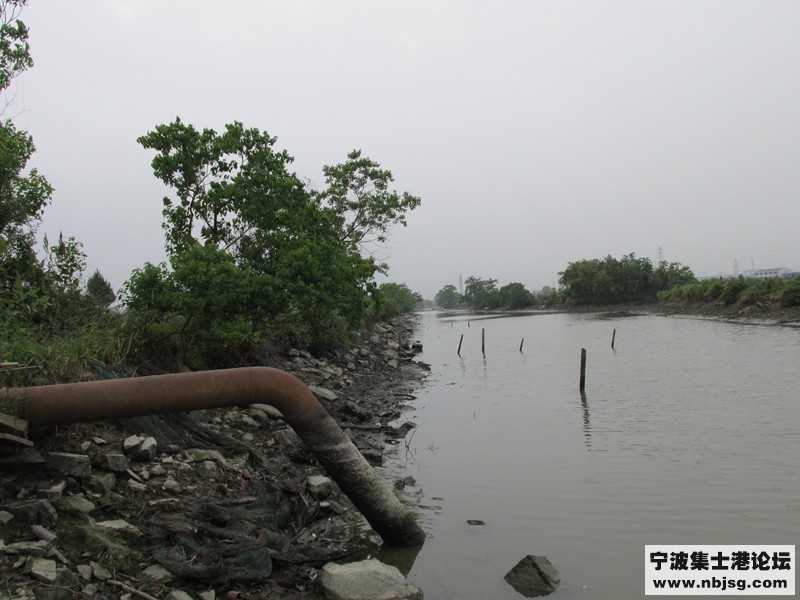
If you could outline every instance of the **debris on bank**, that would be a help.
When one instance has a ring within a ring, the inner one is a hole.
[[[189,414],[67,426],[31,443],[23,422],[15,418],[0,418],[0,591],[0,598],[61,600],[76,597],[134,598],[313,598],[319,569],[331,562],[345,564],[366,556],[380,542],[354,507],[275,410],[262,404],[243,408],[199,411]],[[408,319],[389,325],[379,324],[355,346],[325,360],[303,351],[291,350],[284,363],[270,365],[290,372],[306,383],[372,464],[380,465],[386,443],[398,443],[414,425],[408,420],[400,428],[393,425],[409,407],[401,403],[410,398],[426,371],[413,359],[416,349],[409,342],[414,322]]]

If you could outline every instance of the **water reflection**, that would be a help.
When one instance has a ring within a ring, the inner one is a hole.
[[[480,318],[462,313],[443,319],[433,314],[421,315],[422,360],[432,366],[432,376],[417,398],[414,419],[421,425],[409,441],[413,458],[402,467],[417,479],[422,495],[417,503],[428,538],[408,576],[431,600],[482,597],[505,600],[520,597],[501,578],[525,554],[546,554],[565,577],[557,596],[563,600],[592,598],[602,600],[641,596],[640,554],[645,543],[790,543],[796,542],[800,467],[796,457],[799,438],[800,406],[796,401],[800,331],[656,317],[610,320],[564,314],[485,318],[471,330],[468,321]],[[575,395],[579,352],[584,346],[592,357],[586,384],[593,396]],[[488,523],[484,528],[465,527],[466,520],[477,517]],[[485,357],[480,353],[480,327],[486,328]],[[464,335],[462,354],[455,360],[460,334]]]
[[[580,395],[580,399],[581,403],[583,420],[584,442],[587,448],[591,451],[591,427],[588,400],[586,394],[582,392]]]

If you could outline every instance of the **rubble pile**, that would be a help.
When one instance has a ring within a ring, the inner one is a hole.
[[[198,599],[312,598],[318,569],[332,561],[343,563],[364,558],[380,540],[273,407],[258,404],[246,407],[68,426],[24,444],[20,423],[0,443],[0,598],[57,600],[88,597]],[[426,370],[412,358],[421,347],[409,343],[413,321],[409,319],[374,326],[356,345],[326,360],[292,349],[283,364],[268,365],[286,370],[306,383],[370,462],[379,466],[387,443],[398,443],[415,425],[409,421],[397,424]]]

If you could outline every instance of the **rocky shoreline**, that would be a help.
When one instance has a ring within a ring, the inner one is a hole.
[[[34,446],[0,444],[0,600],[93,598],[248,599],[326,597],[319,584],[331,575],[321,567],[330,563],[352,563],[373,554],[381,542],[275,409],[263,404],[248,407],[66,426],[35,440]],[[398,444],[415,425],[402,417],[426,373],[425,366],[412,359],[420,347],[412,342],[414,318],[408,315],[389,324],[378,324],[361,334],[359,343],[325,360],[294,349],[272,366],[294,374],[309,387],[373,465],[380,466],[386,444]],[[391,483],[399,493],[414,480],[407,478]],[[402,597],[422,597],[417,589]]]

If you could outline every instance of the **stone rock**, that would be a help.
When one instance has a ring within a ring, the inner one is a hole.
[[[241,424],[251,427],[258,427],[259,423],[251,416],[246,414],[242,414],[240,418]]]
[[[96,509],[96,505],[94,503],[82,496],[78,495],[64,497],[57,501],[56,500],[55,506],[61,511],[67,514],[78,516],[83,515],[87,515]]]
[[[251,405],[252,412],[258,411],[267,415],[271,419],[282,419],[283,417],[281,411],[276,408],[272,406],[267,404],[258,403]]]
[[[115,488],[117,482],[117,478],[115,474],[111,472],[101,472],[91,476],[90,481],[90,486],[93,491],[103,494],[109,492]]]
[[[38,522],[43,522],[49,525],[54,525],[58,519],[58,513],[51,503],[47,500],[38,500],[36,501],[13,505],[8,505],[5,507],[13,516],[21,521],[34,524]]]
[[[308,478],[306,484],[309,493],[317,499],[324,499],[330,496],[333,490],[331,479],[325,476],[319,475],[313,475]]]
[[[133,480],[128,480],[128,487],[131,491],[139,493],[146,492],[147,490],[147,485],[143,483]]]
[[[85,581],[90,581],[92,577],[92,567],[86,564],[82,564],[75,567],[80,577]]]
[[[151,461],[156,457],[158,448],[157,440],[154,437],[150,436],[144,439],[138,447],[138,448],[133,451],[132,458],[141,462],[147,462]]]
[[[95,523],[94,526],[103,529],[110,531],[132,534],[136,536],[143,536],[140,530],[126,521],[121,519],[117,519],[115,520],[109,520]]]
[[[215,461],[221,464],[225,464],[225,459],[219,451],[195,448],[191,448],[184,451],[187,462],[194,463],[194,462]]]
[[[316,397],[321,400],[334,401],[338,399],[338,397],[336,393],[329,389],[312,385],[309,387]]]
[[[40,491],[39,494],[46,499],[51,501],[55,501],[61,498],[66,485],[66,481],[62,481],[50,487]]]
[[[301,442],[299,436],[291,429],[282,429],[274,432],[273,436],[275,440],[279,445],[286,446],[297,444]]]
[[[192,596],[185,592],[181,590],[173,590],[166,596],[167,600],[193,600]]]
[[[537,597],[549,594],[556,590],[560,585],[561,581],[559,573],[545,556],[528,555],[518,562],[505,576],[505,580],[518,592],[526,597]]]
[[[153,477],[159,477],[165,475],[167,472],[166,468],[160,464],[154,464],[149,469],[149,475]]]
[[[362,455],[370,464],[375,465],[382,465],[383,461],[383,454],[381,450],[374,448],[364,448],[359,450]]]
[[[0,511],[0,525],[6,526],[14,519],[14,515],[4,510]]]
[[[55,560],[42,558],[35,558],[30,560],[28,567],[30,575],[39,580],[51,584],[55,582],[58,574]]]
[[[421,590],[408,582],[399,570],[395,567],[387,565],[375,559],[369,559],[363,561],[341,565],[334,563],[328,563],[322,569],[317,579],[317,583],[325,598],[332,600],[422,600],[423,594]]]
[[[47,465],[56,470],[62,475],[75,477],[79,479],[88,478],[91,474],[91,464],[89,455],[60,452],[49,452],[44,455]]]
[[[126,454],[130,454],[140,447],[145,438],[140,435],[132,435],[123,440],[123,449]]]
[[[101,457],[100,463],[103,468],[109,471],[121,473],[128,471],[128,461],[124,454],[116,452],[108,452]]]
[[[367,410],[362,407],[352,400],[345,401],[344,407],[347,411],[360,419],[365,419],[369,418],[370,414]]]
[[[143,581],[153,583],[167,583],[173,580],[175,577],[172,573],[160,564],[156,564],[148,567],[142,572],[142,577]]]
[[[416,481],[414,477],[410,475],[401,478],[396,480],[394,486],[397,489],[403,489],[407,486],[412,487],[416,485]]]
[[[68,588],[77,587],[80,583],[79,576],[73,571],[69,569],[63,568],[58,570],[55,582],[55,586],[67,590],[67,594],[63,597],[69,598],[73,597],[71,593],[69,593]]]
[[[104,581],[112,578],[112,574],[110,570],[103,565],[94,561],[91,561],[90,564],[92,574],[97,580]]]
[[[37,540],[35,541],[24,541],[16,542],[3,546],[3,553],[10,554],[15,554],[40,557],[46,557],[50,554],[49,547],[50,542],[43,540]]]
[[[206,460],[201,463],[195,470],[198,476],[205,479],[215,479],[219,477],[220,471],[215,462],[210,460]]]
[[[168,478],[162,485],[162,489],[165,491],[179,493],[182,489],[180,483],[176,480],[172,478]]]

